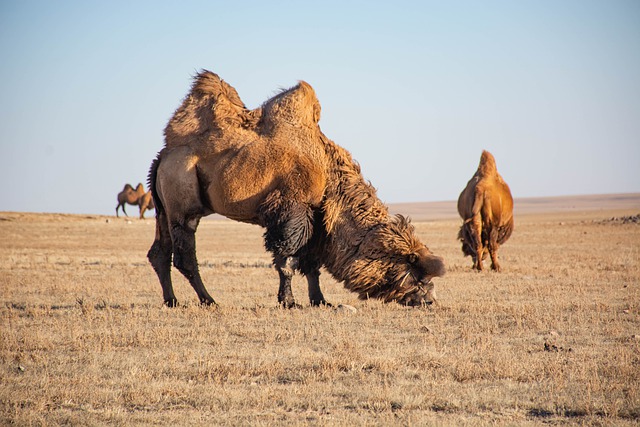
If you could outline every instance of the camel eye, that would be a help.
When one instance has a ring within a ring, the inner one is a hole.
[[[415,264],[417,260],[417,255],[415,254],[411,254],[408,256],[408,260],[410,264]]]

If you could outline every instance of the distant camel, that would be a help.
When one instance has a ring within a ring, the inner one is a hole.
[[[133,188],[128,182],[124,187],[122,191],[117,195],[118,204],[116,208],[116,216],[119,217],[118,213],[120,206],[127,217],[128,215],[125,209],[125,205],[127,204],[135,206],[139,206],[139,199],[145,195],[145,191],[142,183],[139,183],[135,190]]]
[[[465,256],[471,256],[473,260],[473,267],[479,271],[483,269],[483,261],[489,253],[492,263],[491,268],[497,271],[501,270],[498,260],[497,252],[500,245],[506,242],[514,229],[513,210],[513,200],[509,187],[498,172],[493,155],[487,151],[482,151],[480,163],[476,172],[460,195],[458,201],[458,211],[464,222],[460,229],[458,237],[462,242],[462,250]]]
[[[144,219],[144,213],[146,210],[150,210],[155,208],[154,204],[151,190],[150,190],[138,199],[138,204],[140,211],[140,219]]]

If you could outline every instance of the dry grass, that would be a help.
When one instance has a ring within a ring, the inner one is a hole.
[[[400,425],[569,424],[637,425],[640,415],[640,226],[634,224],[598,223],[593,220],[637,212],[598,212],[518,217],[513,238],[500,250],[504,274],[472,272],[455,239],[459,222],[454,219],[416,223],[420,235],[435,253],[444,256],[450,272],[437,283],[440,305],[427,309],[413,309],[371,301],[359,301],[324,273],[322,286],[328,301],[356,306],[355,314],[324,308],[276,309],[277,275],[263,249],[259,228],[227,221],[203,221],[197,237],[202,276],[220,307],[201,308],[187,282],[175,273],[174,281],[181,308],[163,309],[160,287],[145,255],[154,235],[153,222],[99,217],[0,213],[0,424],[35,425],[129,425],[273,425]],[[304,281],[298,277],[294,290],[299,302],[307,302]]]

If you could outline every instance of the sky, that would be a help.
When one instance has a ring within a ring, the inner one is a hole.
[[[0,0],[0,211],[46,212],[114,215],[117,194],[126,183],[145,183],[150,163],[163,145],[163,128],[188,91],[194,75],[201,69],[212,70],[235,88],[248,108],[255,108],[282,89],[304,80],[313,86],[322,106],[320,127],[328,137],[351,152],[382,200],[388,203],[456,200],[476,169],[483,149],[491,151],[515,198],[640,192],[640,0],[401,1],[392,2],[333,0],[318,2],[250,1],[66,1]]]

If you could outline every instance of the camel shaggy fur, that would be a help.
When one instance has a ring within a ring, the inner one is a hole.
[[[116,216],[119,217],[118,212],[120,207],[122,207],[122,210],[127,217],[128,215],[125,209],[125,205],[127,204],[135,206],[139,206],[139,200],[145,195],[145,191],[142,183],[139,183],[135,190],[131,185],[127,183],[117,197],[118,203],[116,207]],[[141,219],[143,216],[143,212],[141,209],[140,215]]]
[[[310,303],[316,305],[327,304],[319,285],[320,268],[324,266],[330,274],[362,298],[377,298],[409,305],[418,305],[434,301],[432,278],[444,275],[444,262],[419,241],[410,222],[406,218],[390,216],[386,206],[378,199],[374,188],[364,180],[359,167],[347,151],[327,138],[318,127],[321,107],[311,86],[303,82],[276,95],[254,110],[246,109],[234,88],[211,72],[203,71],[195,77],[192,88],[165,128],[165,146],[151,166],[149,180],[156,207],[156,237],[148,255],[162,285],[164,301],[169,307],[177,305],[170,276],[171,262],[190,281],[202,304],[214,303],[201,280],[196,257],[195,233],[201,218],[214,212],[232,219],[265,227],[265,248],[272,253],[275,267],[280,277],[278,302],[285,307],[297,306],[291,290],[291,280],[296,271],[306,276]]]
[[[505,243],[511,235],[514,227],[513,210],[513,199],[509,187],[498,172],[493,155],[487,151],[483,151],[478,169],[460,195],[457,203],[458,211],[463,220],[458,236],[462,243],[462,250],[465,256],[471,256],[473,261],[473,268],[479,271],[483,270],[483,261],[489,253],[492,263],[491,268],[497,271],[501,270],[497,254],[499,246]]]

